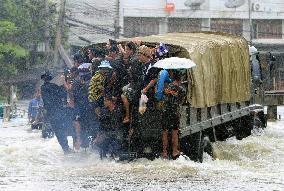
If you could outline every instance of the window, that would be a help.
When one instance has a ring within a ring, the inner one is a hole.
[[[254,34],[253,38],[260,39],[281,39],[282,37],[282,21],[280,20],[254,20],[253,23],[253,32],[254,30],[253,36]]]
[[[168,23],[168,28],[169,32],[189,32],[200,31],[201,29],[201,20],[199,19],[193,19],[175,18],[169,18]]]
[[[229,33],[241,36],[242,34],[243,28],[242,24],[243,26],[242,20],[232,19],[211,19],[211,31],[217,31]]]
[[[132,17],[125,17],[124,20],[124,36],[127,37],[148,36],[147,35],[159,34],[159,20],[156,18],[150,18]]]

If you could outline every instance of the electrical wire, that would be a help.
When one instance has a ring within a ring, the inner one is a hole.
[[[73,14],[81,14],[86,15],[90,18],[98,20],[108,18],[114,20],[115,14],[115,6],[113,1],[106,7],[96,7],[95,5],[91,5],[90,3],[85,2],[83,3],[78,3],[68,7],[66,9]],[[79,25],[73,27],[80,29],[84,32],[91,34],[104,34],[113,36],[115,32],[115,28],[114,23],[109,25],[100,24],[80,23],[74,21],[74,17],[69,16],[67,19],[70,24],[74,24]],[[247,32],[249,33],[252,32],[255,34],[262,35],[284,36],[283,32],[279,33],[271,32],[243,30],[242,28],[239,30],[235,28],[233,30],[230,26],[219,28],[220,27],[205,26],[201,26],[201,24],[194,25],[186,23],[186,26],[194,28],[201,31],[202,28],[205,29],[224,31],[229,32],[235,34],[241,34]],[[133,27],[131,33],[139,36],[143,36],[153,34],[158,34],[158,29],[157,31],[145,32],[139,30],[139,27]],[[200,11],[207,11],[211,12],[214,11],[224,13],[231,13],[232,15],[238,13],[248,13],[248,11],[237,10],[233,11],[228,10],[228,11],[225,10],[223,11],[211,9],[200,9]],[[141,10],[164,11],[163,9],[153,8],[148,7],[144,8],[131,7],[126,5],[125,10],[129,9],[134,10]],[[122,35],[126,35],[127,27],[124,26],[123,30],[125,34],[121,32],[118,34]],[[271,3],[268,5],[284,5],[284,3]],[[272,11],[271,13],[281,13],[283,12]],[[186,11],[187,9],[184,9],[179,11],[182,12]],[[226,19],[228,18],[215,18],[217,19]],[[237,20],[245,20],[243,19],[234,19]],[[70,23],[70,18],[72,19],[72,22]],[[253,19],[253,21],[257,21],[257,19]],[[175,19],[170,17],[169,17],[169,19]],[[179,18],[182,19],[187,19],[185,18]],[[190,19],[195,19],[193,18],[187,18]],[[188,31],[193,31],[192,29]],[[139,25],[139,22],[136,23]],[[258,13],[260,12],[255,12]]]

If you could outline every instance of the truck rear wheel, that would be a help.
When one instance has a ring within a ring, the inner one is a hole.
[[[210,138],[206,136],[204,137],[203,137],[201,142],[200,144],[198,156],[198,161],[202,163],[204,158],[204,153],[206,153],[212,157],[213,157],[213,148],[212,144],[209,139]]]
[[[192,135],[185,137],[181,139],[181,149],[184,153],[186,155],[192,160],[198,162],[203,162],[204,154],[205,153],[209,154],[212,158],[213,156],[213,147],[211,142],[210,141],[209,137],[205,136],[202,136],[202,132],[199,132]]]
[[[257,115],[255,118],[254,116],[253,123],[253,124],[251,132],[253,135],[261,135],[265,127],[265,125]]]
[[[241,140],[244,138],[245,138],[251,135],[251,131],[253,127],[253,123],[252,119],[253,120],[251,116],[249,115],[247,116],[245,116],[239,119],[236,119],[239,121],[236,121],[234,128],[236,136],[236,139]]]

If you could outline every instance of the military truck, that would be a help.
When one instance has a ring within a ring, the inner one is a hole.
[[[257,59],[253,56],[250,58],[248,42],[242,37],[223,33],[203,32],[195,33],[171,33],[169,34],[141,37],[142,43],[150,47],[154,47],[161,42],[165,43],[168,47],[170,56],[188,58],[195,62],[197,66],[188,70],[184,77],[187,88],[187,94],[184,100],[180,105],[180,150],[192,160],[202,162],[204,151],[213,156],[213,150],[212,143],[216,141],[224,141],[228,138],[234,136],[238,139],[242,139],[250,135],[252,130],[256,128],[264,128],[266,124],[266,119],[264,114],[263,99],[264,94],[261,80],[261,75],[254,79],[253,68],[251,65],[251,59]],[[160,114],[158,109],[148,110],[140,117],[140,127],[130,141],[128,151],[128,157],[136,156],[141,157],[154,158],[160,154],[162,145],[161,140],[161,121]],[[121,41],[122,45],[126,41]],[[259,64],[260,73],[262,71]]]

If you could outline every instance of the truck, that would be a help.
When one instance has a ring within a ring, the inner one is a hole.
[[[228,138],[235,136],[239,140],[251,135],[252,131],[264,128],[266,125],[266,117],[264,113],[264,92],[262,80],[262,69],[258,59],[254,54],[250,55],[248,43],[243,37],[217,32],[194,32],[192,33],[173,33],[148,36],[139,38],[143,44],[150,47],[154,47],[161,42],[165,43],[169,50],[169,57],[179,57],[191,59],[197,66],[187,71],[184,77],[187,89],[186,95],[183,102],[180,105],[180,121],[179,146],[184,155],[195,161],[202,162],[205,152],[213,157],[214,151],[212,144],[217,141],[224,141]],[[152,109],[145,112],[140,118],[140,125],[135,134],[128,143],[128,152],[122,153],[121,158],[145,157],[152,160],[160,154],[162,145],[161,140],[161,117],[159,109]],[[92,45],[84,48],[83,51],[90,47],[105,46],[101,43]],[[130,40],[124,40],[118,42],[123,44]],[[252,62],[257,65],[254,68]]]

